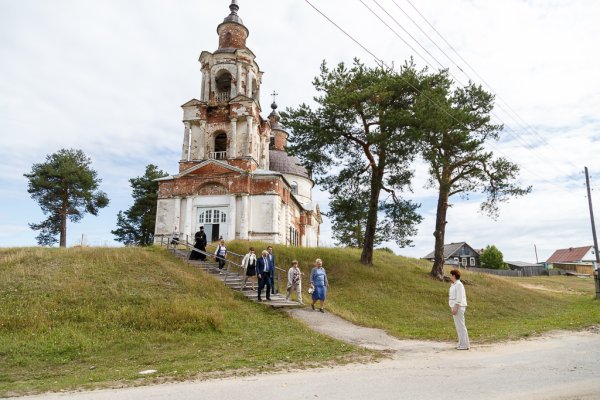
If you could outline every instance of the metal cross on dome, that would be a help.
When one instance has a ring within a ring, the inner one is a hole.
[[[277,93],[275,92],[277,91],[273,91],[273,93],[271,94],[273,98],[273,103],[277,102],[276,101],[276,96],[280,95]]]

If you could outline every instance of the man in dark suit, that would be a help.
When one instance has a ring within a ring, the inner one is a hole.
[[[258,302],[262,301],[261,296],[262,289],[266,286],[266,300],[270,302],[271,278],[272,272],[270,266],[268,256],[268,252],[263,249],[261,257],[257,259],[256,267],[257,271],[257,275],[259,280],[258,287]]]
[[[273,249],[271,245],[267,247],[269,266],[270,266],[271,274],[270,278],[271,292],[273,294],[275,294],[274,278],[275,272],[275,257],[273,253]]]

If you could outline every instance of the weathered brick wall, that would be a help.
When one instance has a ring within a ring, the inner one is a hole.
[[[274,149],[276,150],[285,151],[285,148],[287,144],[287,135],[288,134],[283,131],[279,130],[273,130],[274,138]]]
[[[219,39],[219,49],[228,48],[235,48],[242,49],[246,47],[246,40],[248,36],[248,32],[246,28],[236,23],[225,23],[220,25],[218,29]]]

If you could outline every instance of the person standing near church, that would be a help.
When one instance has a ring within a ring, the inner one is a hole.
[[[225,243],[226,242],[222,239],[216,249],[214,255],[215,257],[218,261],[218,267],[221,273],[226,261],[227,253],[227,249]]]
[[[268,253],[268,257],[271,273],[270,279],[271,293],[275,294],[274,276],[275,274],[275,257],[273,253],[273,249],[272,246],[268,246],[267,249]]]
[[[206,252],[207,238],[206,234],[204,231],[204,227],[200,227],[200,231],[195,234],[197,235],[195,239],[197,242],[198,246],[197,246],[201,251]],[[203,252],[200,255],[200,260],[202,261],[206,260],[206,256]]]
[[[194,247],[191,252],[189,259],[192,260],[199,260],[204,261],[206,258],[205,254],[195,250],[206,251],[206,235],[204,232],[204,228],[201,226],[199,231],[195,233],[195,238]]]
[[[310,279],[311,286],[313,287],[312,298],[312,302],[311,306],[314,311],[315,309],[315,303],[320,300],[321,304],[319,310],[320,312],[324,313],[324,305],[326,297],[327,289],[329,286],[326,272],[322,265],[322,259],[315,259],[315,265],[311,272]]]
[[[303,274],[300,270],[298,266],[298,261],[293,259],[292,265],[288,272],[288,276],[287,291],[286,300],[289,300],[293,291],[296,291],[297,295],[297,301],[301,304],[303,304],[302,298],[301,287],[301,277]]]
[[[171,245],[176,246],[179,244],[179,231],[177,226],[175,224],[174,229],[172,234]]]
[[[244,257],[242,261],[242,266],[245,270],[245,277],[243,285],[243,288],[245,288],[249,278],[256,276],[256,268],[257,260],[254,248],[250,247],[248,253]],[[252,282],[252,290],[256,290],[255,289],[254,279]]]
[[[459,341],[458,342],[457,350],[469,350],[470,346],[468,332],[465,323],[465,313],[467,306],[467,301],[466,292],[463,284],[460,280],[461,274],[459,270],[455,269],[450,272],[451,276],[450,277],[452,284],[449,289],[449,304],[453,318]]]
[[[271,277],[270,279],[271,273],[267,250],[263,250],[260,258],[257,259],[257,264],[258,286],[258,302],[262,301],[261,294],[264,287],[266,286],[266,297],[267,301],[270,301]]]

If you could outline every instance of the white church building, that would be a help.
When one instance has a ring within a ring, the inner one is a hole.
[[[176,229],[182,234],[191,236],[203,226],[210,242],[222,237],[226,240],[259,240],[271,243],[299,246],[318,246],[321,220],[319,206],[312,202],[313,182],[307,170],[299,164],[299,160],[286,154],[287,133],[279,123],[279,116],[275,102],[271,105],[272,111],[266,120],[261,117],[260,90],[263,74],[255,60],[255,54],[245,46],[249,33],[238,14],[237,0],[233,0],[230,6],[230,13],[217,28],[219,47],[212,53],[203,50],[199,59],[202,75],[200,99],[193,99],[182,105],[184,130],[182,152],[178,174],[159,179],[156,227],[156,235],[170,234]]]

